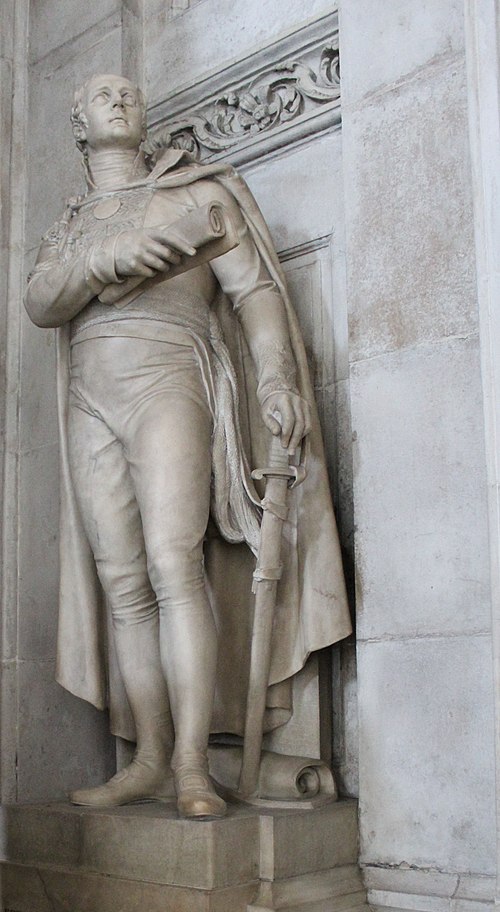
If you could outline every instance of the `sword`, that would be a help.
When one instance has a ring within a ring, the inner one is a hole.
[[[257,566],[254,572],[252,589],[255,597],[249,680],[243,749],[243,757],[238,789],[239,796],[249,798],[256,795],[262,746],[264,717],[271,662],[271,643],[274,612],[278,582],[282,574],[281,556],[282,527],[287,515],[287,489],[300,483],[305,479],[305,470],[302,462],[298,465],[290,464],[288,453],[282,446],[279,437],[273,435],[270,450],[270,466],[252,471],[252,478],[259,480],[266,479],[265,494],[261,504],[263,510]]]

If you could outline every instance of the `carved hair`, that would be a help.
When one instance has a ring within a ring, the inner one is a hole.
[[[90,83],[96,76],[92,76],[75,91],[73,104],[70,117],[76,144],[83,156],[85,163],[88,159],[87,143],[84,134],[85,127],[88,127],[88,122],[84,112],[84,105],[87,89]],[[138,101],[141,107],[142,113],[142,130],[143,134],[142,139],[146,139],[147,125],[146,116],[147,112],[146,99],[143,93],[138,87],[134,87],[137,94]]]

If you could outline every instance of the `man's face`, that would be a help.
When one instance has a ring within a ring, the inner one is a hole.
[[[142,138],[143,112],[137,89],[125,78],[114,75],[95,76],[88,83],[83,104],[83,111],[89,124],[85,128],[85,136],[88,147],[93,150],[117,148],[134,149],[139,147]]]

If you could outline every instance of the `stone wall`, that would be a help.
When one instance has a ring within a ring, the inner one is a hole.
[[[449,908],[449,897],[492,901],[495,866],[492,644],[484,438],[467,112],[462,0],[418,3],[402,0],[377,10],[366,0],[343,0],[340,24],[343,85],[343,124],[352,419],[355,442],[354,498],[356,542],[360,731],[360,803],[361,853],[374,905],[428,909],[428,893],[444,897],[431,908]]]
[[[11,592],[15,587],[15,577],[9,565],[9,556],[16,551],[17,512],[14,504],[6,501],[13,495],[15,501],[17,472],[16,441],[9,429],[12,425],[11,416],[17,414],[17,402],[19,297],[22,285],[23,262],[22,243],[23,218],[21,213],[24,189],[24,171],[22,160],[13,164],[23,139],[25,112],[24,108],[26,57],[22,50],[18,53],[26,28],[26,8],[20,2],[16,8],[13,0],[8,1],[3,6],[3,27],[0,33],[0,316],[0,402],[0,452],[2,505],[2,563],[1,572],[2,594],[2,621],[1,756],[1,784],[4,793],[6,780],[12,778],[12,769],[15,762],[15,740],[12,736],[16,723],[16,705],[15,696],[16,664],[14,652],[7,645],[12,642],[9,615],[5,608],[9,606]]]
[[[495,710],[496,820],[496,904],[500,883],[500,810],[499,793],[500,771],[500,465],[499,435],[500,417],[500,324],[498,304],[500,297],[500,214],[498,204],[500,192],[500,0],[464,0],[470,143],[474,208],[476,265],[486,458],[488,490],[488,514]]]

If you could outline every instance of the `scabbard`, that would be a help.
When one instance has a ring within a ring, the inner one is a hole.
[[[251,797],[255,792],[258,781],[267,690],[269,683],[273,621],[278,581],[281,575],[281,554],[282,528],[286,513],[288,477],[284,476],[274,477],[269,475],[266,486],[266,495],[263,501],[263,514],[258,562],[254,575],[254,589],[255,597],[253,629],[245,727],[243,758],[238,791],[244,797]]]

